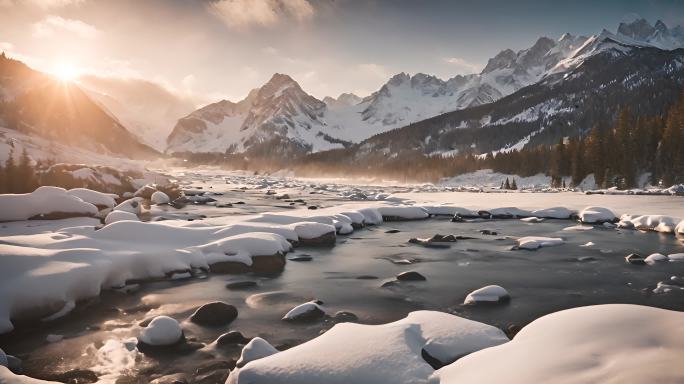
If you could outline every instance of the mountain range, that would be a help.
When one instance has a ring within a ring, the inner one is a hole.
[[[505,49],[490,59],[480,73],[456,76],[446,80],[422,73],[412,75],[400,73],[392,77],[378,90],[363,98],[350,93],[320,100],[308,94],[296,81],[286,74],[276,74],[265,84],[237,102],[224,100],[204,106],[177,120],[173,129],[158,126],[160,121],[171,122],[173,114],[189,110],[189,104],[172,100],[158,89],[148,94],[161,96],[158,118],[142,118],[152,107],[136,107],[104,87],[102,82],[91,81],[78,85],[59,81],[4,56],[0,60],[0,122],[5,127],[85,148],[131,157],[154,157],[160,154],[144,143],[150,143],[170,154],[237,154],[285,159],[328,150],[343,150],[359,161],[372,155],[396,156],[404,151],[420,151],[425,154],[483,153],[512,150],[586,132],[598,123],[611,122],[621,105],[632,105],[645,112],[660,113],[680,94],[684,56],[684,28],[668,28],[661,20],[652,25],[642,19],[619,25],[615,33],[606,30],[589,37],[566,34],[557,39],[542,37],[528,48],[518,51]]]

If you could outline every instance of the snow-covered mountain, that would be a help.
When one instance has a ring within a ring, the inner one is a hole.
[[[573,70],[587,59],[601,52],[624,52],[634,47],[653,47],[667,50],[684,46],[684,34],[679,26],[671,29],[659,20],[654,27],[644,20],[637,20],[631,23],[620,23],[616,34],[606,31],[590,37],[565,34],[556,40],[545,37],[540,38],[529,48],[516,52],[507,48],[490,59],[480,74],[458,75],[446,81],[421,72],[412,76],[405,73],[395,75],[377,91],[362,100],[353,95],[345,94],[336,99],[327,96],[322,102],[305,93],[294,80],[284,75],[276,75],[262,88],[254,91],[244,100],[237,103],[223,101],[203,108],[180,120],[168,140],[167,152],[201,152],[236,153],[252,151],[258,153],[265,143],[273,144],[273,140],[303,152],[313,152],[349,146],[390,130],[410,125],[445,113],[491,103],[553,75]],[[291,89],[274,98],[271,89]]]
[[[114,117],[96,102],[92,100],[88,94],[75,83],[60,81],[30,68],[22,62],[8,58],[3,53],[0,57],[0,126],[16,132],[23,133],[22,137],[41,137],[46,142],[52,142],[80,148],[104,155],[108,154],[133,158],[144,158],[157,157],[160,153],[141,143]],[[13,138],[7,133],[8,141]]]

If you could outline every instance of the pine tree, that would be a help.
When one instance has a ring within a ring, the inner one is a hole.
[[[564,178],[563,177],[562,184],[562,188],[565,189],[566,189],[566,183]]]
[[[504,181],[502,180],[500,188],[500,190],[503,190],[504,188]]]
[[[38,182],[34,167],[31,165],[32,161],[24,147],[19,162],[16,169],[17,177],[17,183],[16,181],[17,189],[17,193],[26,193],[31,192],[38,187]]]
[[[14,158],[14,148],[11,148],[9,154],[9,156],[5,164],[5,174],[6,184],[5,188],[7,193],[19,193],[15,191],[18,189],[17,183],[18,177],[15,163]]]
[[[511,189],[513,190],[517,190],[518,188],[515,178],[514,177],[511,185]]]
[[[507,190],[511,189],[511,185],[510,185],[508,177],[507,179],[506,177],[505,184],[504,188]]]

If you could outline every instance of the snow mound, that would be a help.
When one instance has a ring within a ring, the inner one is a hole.
[[[236,366],[241,367],[250,362],[270,356],[279,352],[278,350],[265,340],[259,337],[255,337],[244,346],[239,359]]]
[[[68,194],[79,198],[85,202],[90,203],[98,207],[107,208],[113,208],[116,204],[115,200],[113,195],[100,192],[85,188],[75,188],[67,191]]]
[[[382,384],[425,383],[434,370],[423,358],[424,353],[444,364],[476,351],[504,343],[508,340],[501,330],[491,326],[445,313],[429,311],[417,311],[398,321],[382,325],[367,325],[351,323],[339,323],[322,335],[310,341],[295,347],[249,363],[242,368],[231,372],[226,383],[269,383],[328,384],[367,383]]]
[[[613,222],[617,220],[616,216],[610,209],[602,207],[585,207],[579,214],[579,218],[582,223],[599,224],[606,222]]]
[[[559,219],[568,219],[575,215],[576,212],[567,208],[563,207],[554,207],[550,208],[537,210],[535,210],[530,213],[534,216],[542,218]]]
[[[681,219],[669,216],[659,215],[622,215],[618,224],[619,227],[624,228],[632,228],[640,230],[646,230],[664,233],[674,233],[678,225],[681,221]]]
[[[518,239],[518,248],[522,249],[526,249],[533,250],[543,247],[547,247],[560,245],[564,243],[563,239],[559,238],[540,237],[534,236],[529,236]]]
[[[63,188],[46,186],[43,186],[30,193],[24,194],[6,194],[0,195],[0,221],[12,221],[27,220],[30,218],[46,215],[56,214],[62,216],[94,216],[98,213],[98,209],[93,204],[89,203],[74,195],[70,194]]]
[[[468,305],[473,304],[484,302],[500,302],[505,301],[510,299],[510,295],[503,287],[496,285],[489,285],[469,293],[465,299],[464,304]]]
[[[133,213],[125,211],[118,211],[116,210],[109,213],[105,218],[105,225],[111,224],[115,222],[122,221],[140,221],[137,215]]]
[[[177,320],[167,316],[157,316],[151,321],[147,327],[143,329],[138,338],[143,343],[154,346],[163,346],[175,344],[177,342],[183,337],[183,331]]]
[[[534,321],[522,329],[511,342],[471,354],[437,371],[430,380],[430,384],[498,383],[517,384],[540,383],[574,384],[591,383],[677,383],[684,377],[684,367],[680,362],[684,347],[684,313],[649,307],[623,304],[612,304],[575,308],[550,314]],[[638,355],[638,364],[633,360]]]

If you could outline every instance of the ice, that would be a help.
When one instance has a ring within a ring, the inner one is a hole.
[[[243,347],[240,358],[237,362],[237,366],[241,367],[250,362],[263,358],[264,358],[280,352],[265,340],[259,337],[256,337],[251,340]]]
[[[417,311],[398,321],[382,325],[366,325],[351,323],[339,323],[322,335],[306,343],[249,363],[242,368],[232,371],[226,383],[276,384],[281,383],[316,384],[369,383],[380,384],[425,383],[434,370],[423,358],[424,353],[444,364],[470,353],[507,342],[507,337],[498,328],[445,313],[429,311]]]
[[[537,249],[543,247],[547,247],[560,245],[564,243],[563,239],[559,238],[554,238],[533,236],[529,236],[518,239],[518,248],[532,250]]]
[[[523,328],[511,342],[471,354],[437,371],[430,380],[430,384],[497,383],[519,384],[538,383],[580,384],[588,383],[677,383],[684,377],[684,367],[680,362],[680,357],[684,351],[684,333],[680,330],[684,322],[684,313],[642,306],[622,304],[612,304],[574,308],[554,313],[536,320]],[[633,360],[638,355],[638,364]]]
[[[183,335],[183,331],[177,320],[167,316],[157,316],[142,330],[138,338],[143,343],[154,346],[165,346],[174,344],[180,340]]]
[[[6,194],[0,195],[0,221],[11,221],[26,220],[30,218],[42,215],[57,214],[64,214],[72,216],[93,216],[97,214],[99,210],[93,204],[84,201],[80,198],[69,193],[64,188],[43,186],[30,193],[24,194]]]

